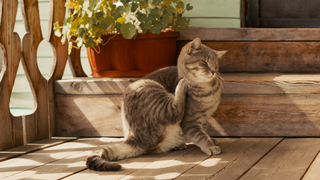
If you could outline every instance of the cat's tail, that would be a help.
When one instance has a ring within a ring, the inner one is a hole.
[[[117,171],[121,169],[122,167],[121,165],[115,162],[109,162],[111,161],[134,157],[138,156],[144,153],[144,150],[138,147],[133,147],[130,145],[125,143],[121,143],[121,144],[110,145],[96,151],[87,158],[86,164],[88,168],[88,169],[98,171]]]

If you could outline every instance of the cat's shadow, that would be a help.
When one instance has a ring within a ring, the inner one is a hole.
[[[221,76],[224,78],[224,89],[219,107],[212,117],[209,121],[208,132],[211,136],[241,136],[278,136],[282,137],[291,136],[309,136],[318,135],[320,131],[314,124],[315,117],[314,114],[317,110],[314,99],[319,97],[315,94],[317,90],[311,83],[302,85],[303,79],[299,79],[299,75],[263,74],[250,74],[240,73],[238,74],[225,74]]]

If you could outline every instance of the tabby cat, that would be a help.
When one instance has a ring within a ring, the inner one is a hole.
[[[209,155],[221,154],[221,150],[216,141],[211,139],[205,130],[206,121],[215,111],[220,101],[221,91],[221,81],[218,72],[218,60],[226,51],[215,51],[202,44],[200,38],[195,39],[183,47],[178,59],[178,65],[171,67],[158,70],[129,85],[124,94],[122,109],[122,116],[124,128],[125,139],[124,143],[115,145],[110,145],[93,153],[87,160],[87,167],[92,170],[104,171],[121,169],[121,165],[110,161],[133,157],[143,154],[150,153],[159,153],[173,150],[186,148],[185,141],[190,140],[200,147],[202,151]]]

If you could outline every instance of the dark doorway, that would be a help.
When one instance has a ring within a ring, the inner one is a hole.
[[[320,28],[320,0],[246,0],[246,27],[276,28]]]

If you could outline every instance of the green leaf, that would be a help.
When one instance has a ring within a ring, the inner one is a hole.
[[[171,24],[172,23],[173,15],[171,14],[169,14],[164,17],[164,18],[167,22],[167,23]]]
[[[85,24],[86,29],[91,29],[93,25],[93,23],[92,19],[88,19],[86,25]]]
[[[158,20],[162,17],[158,14],[150,14],[150,15],[154,20]]]
[[[109,29],[113,27],[114,27],[115,23],[115,21],[113,17],[111,16],[107,16],[101,23],[101,28],[104,30]],[[112,28],[111,30],[113,30]]]
[[[153,19],[153,18],[149,16],[146,20],[145,23],[144,27],[147,28],[151,28],[152,23]]]
[[[148,28],[146,28],[144,23],[142,23],[139,25],[141,29],[143,32],[144,33],[146,33],[148,30]]]
[[[82,25],[78,28],[77,32],[80,38],[81,36],[83,38],[85,33],[85,29],[83,25]]]
[[[179,2],[176,6],[177,9],[184,9],[184,3],[183,2]]]
[[[159,25],[160,25],[162,29],[168,28],[167,27],[168,23],[166,19],[161,19],[158,24]]]
[[[94,38],[90,37],[89,37],[86,42],[85,45],[85,47],[93,47],[97,44],[94,42]]]
[[[100,18],[98,17],[103,17],[104,13],[102,12],[98,12],[94,15],[96,15],[96,17]]]
[[[118,32],[121,32],[121,28],[122,24],[118,22],[116,22],[116,24],[115,28],[116,28]]]
[[[83,5],[84,1],[82,0],[77,0],[78,3],[81,7]]]
[[[148,0],[139,0],[139,5],[141,9],[144,9],[148,7]]]
[[[137,37],[139,33],[138,34],[138,30],[136,30],[136,33],[133,38],[135,41]]]
[[[159,14],[160,12],[158,7],[154,8],[150,11],[150,14]]]
[[[172,14],[174,10],[174,7],[170,6],[168,6],[166,10],[168,14]]]
[[[136,27],[130,22],[127,23],[122,25],[121,28],[121,32],[124,38],[128,39],[132,39],[132,38],[136,33]]]
[[[132,4],[131,11],[131,12],[135,13],[133,12],[137,12],[135,11],[137,10],[139,6],[138,3],[133,2]]]
[[[177,3],[181,1],[182,0],[172,0],[173,3]]]
[[[92,21],[95,26],[98,25],[99,21],[95,16],[92,20]]]
[[[172,0],[163,0],[163,4],[167,6],[170,6],[172,2]]]
[[[147,18],[147,15],[143,13],[142,14],[139,10],[136,14],[137,15],[137,19],[141,22],[145,22]]]
[[[161,26],[155,25],[154,24],[151,28],[151,32],[154,34],[160,34],[161,32]]]
[[[124,7],[124,12],[127,14],[129,14],[131,10],[132,4],[126,4]]]
[[[121,0],[121,3],[123,3],[123,5],[127,5],[130,1],[131,3],[131,0]]]
[[[161,5],[159,4],[163,1],[161,0],[153,0],[152,4],[156,6]]]
[[[73,18],[73,16],[69,17],[64,19],[64,25],[68,25],[67,24],[72,22]]]
[[[186,17],[182,17],[184,18],[181,18],[179,22],[179,26],[184,27],[188,27],[190,22],[190,19],[187,19]]]
[[[124,9],[124,7],[122,6],[118,6],[116,10],[116,13],[122,14]]]
[[[186,10],[189,11],[193,9],[193,5],[192,7],[189,2],[186,6]]]

